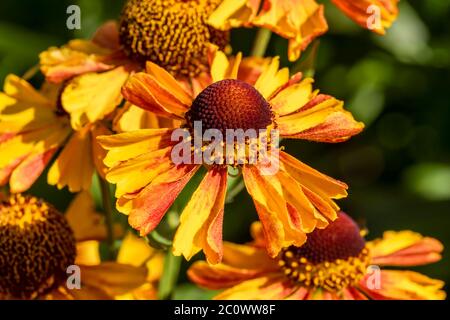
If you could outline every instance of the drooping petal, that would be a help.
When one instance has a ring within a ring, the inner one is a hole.
[[[106,127],[102,123],[98,122],[93,126],[91,130],[92,148],[92,153],[93,161],[97,172],[104,180],[108,170],[104,162],[107,152],[99,143],[97,140],[97,137],[106,135],[110,135],[113,133]]]
[[[189,269],[187,274],[191,281],[200,286],[210,289],[223,289],[232,287],[241,283],[244,281],[262,276],[266,274],[265,270],[257,269],[250,269],[238,268],[223,264],[211,265],[203,261],[197,261]]]
[[[116,166],[110,169],[106,176],[107,180],[117,186],[115,194],[117,198],[119,198],[126,194],[132,194],[138,192],[150,183],[159,175],[169,170],[173,167],[170,156],[172,148],[168,147],[166,148],[144,154],[123,162]]]
[[[286,172],[310,190],[318,195],[334,199],[346,198],[348,186],[344,183],[325,175],[301,162],[295,158],[284,152],[280,152],[280,165]]]
[[[440,260],[443,249],[443,245],[437,240],[432,238],[424,237],[417,233],[410,231],[402,231],[398,232],[390,231],[386,231],[381,239],[377,239],[368,243],[368,247],[371,253],[372,258],[371,263],[378,265],[405,266],[414,266],[432,263]]]
[[[368,275],[360,281],[360,289],[372,299],[381,300],[387,299],[400,300],[443,300],[446,296],[445,292],[441,290],[444,285],[443,281],[432,279],[419,273],[410,271],[404,271],[382,270],[380,273],[379,287],[372,287],[372,281],[367,277],[371,277],[374,275]]]
[[[332,2],[350,18],[364,28],[365,28],[382,35],[386,34],[386,29],[390,28],[393,23],[396,19],[398,15],[398,4],[399,0],[361,0],[357,1],[351,0],[332,0]]]
[[[223,253],[222,232],[222,226],[224,207],[227,179],[227,168],[212,168],[208,172],[184,209],[180,218],[180,225],[175,235],[173,247],[175,255],[183,255],[188,261],[201,250],[204,251],[209,263],[216,264],[222,260]]]
[[[324,95],[318,95],[306,104],[300,106],[300,108],[294,113],[280,117],[278,120],[278,127],[281,136],[289,138],[295,138],[321,142],[333,143],[346,141],[351,137],[361,132],[365,126],[362,123],[355,121],[351,113],[343,109],[343,102],[335,99],[333,97]]]
[[[128,203],[125,210],[124,204],[120,205],[121,198],[118,201],[118,210],[129,215],[129,224],[135,229],[140,231],[141,236],[147,235],[150,232],[155,229],[169,208],[173,203],[181,191],[198,169],[198,166],[192,165],[179,165],[163,173],[157,177],[137,195],[133,198],[128,200],[125,198]]]
[[[145,266],[137,267],[130,265],[121,264],[113,262],[103,262],[102,264],[93,266],[81,266],[82,283],[90,287],[93,287],[101,290],[111,296],[114,296],[124,294],[143,285],[146,281],[147,273]]]
[[[89,189],[95,168],[92,157],[92,153],[90,129],[88,126],[80,130],[75,132],[50,169],[48,175],[48,183],[51,185],[56,185],[60,189],[68,186],[70,192],[76,192]]]
[[[110,71],[99,73],[91,73],[82,75],[70,81],[63,93],[61,98],[64,109],[70,114],[72,127],[76,129],[79,129],[88,123],[93,123],[98,120],[102,120],[107,115],[111,113],[120,103],[122,99],[121,93],[121,89],[130,74],[125,67],[119,67]]]
[[[229,289],[214,297],[215,300],[278,300],[286,298],[296,290],[296,286],[289,280],[282,276],[276,275],[267,276],[245,281]]]
[[[45,151],[30,155],[23,160],[14,170],[11,175],[10,180],[10,188],[11,192],[16,193],[23,192],[29,189],[42,173],[43,172],[57,150],[56,148],[52,148]]]
[[[292,245],[301,246],[306,240],[306,235],[294,218],[290,215],[286,201],[283,194],[283,187],[278,179],[273,176],[266,177],[261,174],[256,166],[245,166],[243,170],[243,175],[246,187],[253,200],[263,227],[267,245],[267,249],[269,256],[274,257],[278,255],[282,248]]]

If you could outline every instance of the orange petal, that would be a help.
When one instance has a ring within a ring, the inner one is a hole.
[[[245,281],[223,292],[214,298],[216,300],[278,300],[287,298],[296,290],[296,286],[289,280],[282,276],[271,275],[267,276]]]
[[[260,6],[261,0],[224,0],[209,17],[208,24],[209,24],[216,29],[222,30],[226,30],[243,26],[248,26],[253,19],[256,15]]]
[[[183,211],[180,218],[180,225],[175,235],[173,247],[174,255],[183,255],[188,261],[201,250],[203,250],[209,263],[216,264],[222,260],[223,253],[222,232],[222,225],[227,179],[227,168],[211,168],[202,181]]]
[[[337,100],[330,96],[323,95],[319,95],[299,108],[296,113],[280,117],[277,121],[281,136],[289,138],[296,138],[309,140],[313,141],[333,143],[346,141],[351,137],[361,132],[365,126],[362,123],[356,122],[351,113],[343,109],[343,102]]]
[[[238,79],[248,83],[254,85],[262,73],[265,69],[270,63],[271,59],[270,58],[256,57],[246,57],[242,59],[238,72]]]
[[[399,231],[401,232],[388,231],[383,234],[383,238],[372,241],[368,243],[368,247],[371,253],[372,258],[371,263],[378,265],[405,266],[414,266],[432,263],[440,260],[443,249],[443,245],[437,240],[432,238],[424,237],[417,233],[409,231]]]
[[[258,269],[252,269],[236,268],[223,264],[211,265],[203,261],[196,261],[189,269],[187,273],[190,280],[200,286],[210,289],[222,289],[229,288],[244,281],[262,276],[266,273],[264,270]]]
[[[147,271],[144,266],[138,267],[111,262],[103,262],[102,264],[94,266],[82,266],[81,270],[82,278],[82,283],[88,286],[101,290],[111,296],[114,296],[124,294],[143,285],[146,281]]]
[[[327,198],[337,199],[346,198],[348,186],[344,183],[325,175],[301,162],[295,158],[284,152],[280,152],[280,162],[282,169],[286,171],[290,175],[304,186],[318,195]]]
[[[391,27],[392,23],[396,20],[399,11],[397,7],[399,0],[362,0],[358,1],[346,0],[332,0],[332,2],[350,18],[364,28],[369,29],[381,35],[385,34],[387,28]],[[378,25],[374,20],[376,17],[376,12],[369,8],[376,8],[379,12],[380,23]],[[368,26],[370,22],[375,22],[372,27]]]
[[[144,109],[165,117],[177,119],[183,119],[185,113],[189,108],[192,100],[183,89],[170,74],[155,67],[153,69],[158,70],[160,74],[163,74],[161,81],[151,74],[143,73],[138,73],[130,77],[130,78],[123,88],[122,93],[126,100],[135,105]],[[149,63],[148,67],[153,65]]]
[[[47,81],[55,83],[60,83],[73,77],[90,72],[99,72],[109,70],[115,66],[102,62],[102,57],[110,53],[109,49],[103,48],[90,41],[74,40],[61,48],[52,47],[40,54],[40,64],[42,73],[46,76]]]
[[[226,242],[224,244],[224,252],[223,263],[230,266],[237,268],[250,269],[256,269],[267,272],[276,270],[278,268],[276,260],[269,258],[265,250],[261,248],[255,247],[252,245],[242,245]]]
[[[190,165],[181,165],[175,167],[160,175],[155,179],[146,187],[132,200],[129,215],[129,224],[135,229],[140,231],[141,236],[147,235],[150,232],[155,229],[169,208],[173,203],[181,191],[198,169],[198,166]]]
[[[57,150],[56,148],[52,148],[41,153],[31,155],[24,159],[14,170],[11,175],[10,180],[10,188],[11,192],[16,193],[23,192],[29,189],[33,184],[37,180],[48,164]]]
[[[445,292],[441,290],[444,286],[444,282],[430,278],[417,272],[407,271],[403,271],[381,270],[380,287],[377,288],[367,285],[372,282],[367,277],[373,277],[373,275],[368,275],[360,281],[360,289],[372,299],[381,300],[389,299],[400,300],[443,300],[446,296]]]
[[[257,17],[252,21],[253,25],[269,29],[285,38],[289,39],[289,45],[288,56],[290,61],[294,61],[299,58],[301,51],[305,50],[308,45],[318,36],[326,32],[328,28],[326,20],[324,16],[324,9],[323,5],[319,5],[313,0],[292,0],[288,1],[282,0],[264,0],[262,8]]]
[[[243,170],[243,175],[246,187],[253,200],[263,227],[267,245],[267,249],[269,256],[274,257],[278,255],[282,248],[292,245],[301,246],[306,240],[306,236],[299,226],[289,213],[286,201],[283,195],[283,187],[278,179],[274,176],[267,177],[263,176],[255,166],[245,166]]]

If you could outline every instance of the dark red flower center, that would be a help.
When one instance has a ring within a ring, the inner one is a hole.
[[[203,131],[210,129],[216,129],[221,131],[225,135],[227,129],[242,129],[245,131],[249,129],[254,129],[257,131],[261,129],[266,129],[272,122],[273,116],[270,105],[260,93],[251,85],[245,82],[238,80],[227,79],[212,84],[202,91],[194,101],[186,117],[189,124],[193,126],[195,121],[201,121]]]
[[[282,251],[279,257],[279,265],[282,271],[287,277],[296,282],[308,287],[324,288],[329,291],[336,291],[349,286],[357,284],[359,280],[363,277],[370,260],[368,249],[365,246],[365,241],[361,235],[360,230],[357,225],[350,217],[343,213],[339,213],[338,218],[325,229],[319,229],[313,232],[309,235],[306,243],[301,247],[296,247],[292,246]]]
[[[328,261],[331,262],[340,259],[345,260],[351,257],[355,257],[359,255],[361,251],[365,246],[365,239],[361,236],[359,227],[349,216],[342,212],[338,214],[338,219],[333,222],[325,229],[317,229],[309,235],[306,243],[301,248],[292,247],[288,249],[293,252],[295,256],[304,257],[310,262],[315,264]]]

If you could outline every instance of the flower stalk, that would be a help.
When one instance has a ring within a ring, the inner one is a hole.
[[[107,260],[113,260],[115,256],[114,236],[113,215],[113,209],[111,203],[111,193],[110,188],[108,182],[101,177],[99,177],[100,188],[101,190],[103,210],[105,215],[105,223],[107,231],[107,237],[106,241],[108,249],[108,253]]]
[[[251,52],[251,56],[258,57],[262,57],[264,56],[270,41],[271,35],[272,34],[270,30],[264,28],[260,28],[257,33]]]

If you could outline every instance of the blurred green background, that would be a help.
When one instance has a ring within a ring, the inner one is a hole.
[[[360,28],[325,0],[326,10],[330,31],[313,44],[297,63],[289,64],[286,58],[286,40],[273,35],[267,55],[280,55],[284,64],[296,70],[315,72],[316,87],[323,92],[344,100],[357,119],[365,122],[367,127],[361,135],[344,144],[328,145],[294,141],[283,141],[290,153],[323,172],[347,182],[351,186],[349,198],[340,202],[342,208],[370,230],[369,239],[380,236],[384,230],[397,230],[410,229],[439,239],[450,249],[450,29],[450,2],[439,0],[401,0],[400,5],[400,17],[386,37],[380,37]],[[0,8],[0,83],[9,72],[21,75],[38,63],[38,53],[50,46],[58,46],[75,37],[88,38],[102,22],[118,17],[123,1],[99,0],[1,0]],[[224,239],[242,242],[248,240],[248,226],[257,217],[252,203],[246,192],[242,192],[226,206]],[[59,191],[46,185],[44,175],[30,191],[55,203],[63,211],[72,196],[66,191]],[[414,269],[450,283],[450,258],[446,249],[442,262]],[[232,34],[233,49],[248,54],[255,30],[235,30]],[[71,31],[66,28],[66,7],[74,3],[81,7],[82,30]],[[211,296],[186,283],[186,278],[182,276],[175,298],[203,298]]]

